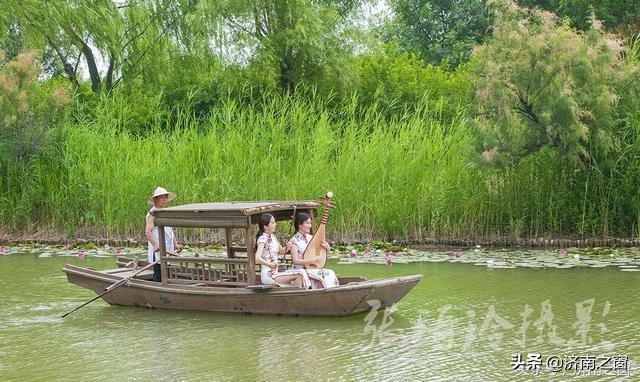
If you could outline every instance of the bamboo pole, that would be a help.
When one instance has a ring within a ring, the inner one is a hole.
[[[158,232],[160,252],[161,277],[161,281],[163,286],[167,286],[167,279],[166,256],[166,250],[165,235],[164,226],[158,226]]]
[[[253,227],[251,223],[251,216],[247,217],[248,226],[246,230],[246,242],[248,263],[247,275],[249,284],[256,284],[255,257],[255,240],[254,236]]]
[[[125,277],[121,280],[113,284],[106,288],[104,292],[103,292],[91,299],[71,310],[65,313],[61,317],[63,318],[72,313],[78,310],[92,302],[100,298],[121,286],[126,284],[130,278],[135,278],[139,274],[145,270],[151,267],[157,263],[157,261],[151,263],[135,272],[131,276]]]

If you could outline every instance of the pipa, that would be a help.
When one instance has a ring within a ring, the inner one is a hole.
[[[314,234],[307,247],[303,256],[306,259],[320,258],[320,262],[318,265],[314,264],[310,264],[306,267],[314,269],[323,268],[327,259],[327,251],[321,245],[322,241],[326,241],[326,224],[329,216],[330,208],[335,208],[335,205],[332,200],[333,193],[329,190],[324,197],[320,198],[320,202],[324,205],[324,211],[320,223],[316,229]]]

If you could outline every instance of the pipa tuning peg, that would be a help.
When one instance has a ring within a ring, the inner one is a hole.
[[[320,202],[327,207],[331,208],[335,208],[335,204],[333,200],[332,201],[333,196],[333,192],[331,191],[327,191],[324,195],[319,198]]]
[[[327,191],[327,192],[319,198],[322,200],[329,200],[333,198],[333,196],[334,196],[332,191]]]
[[[326,207],[333,208],[337,207],[336,206],[334,202],[329,200],[322,200],[322,204]]]

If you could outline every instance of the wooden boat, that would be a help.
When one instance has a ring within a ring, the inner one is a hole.
[[[320,204],[314,201],[298,202],[233,202],[194,204],[158,209],[152,212],[160,233],[162,282],[152,282],[152,270],[142,272],[138,277],[129,279],[126,284],[104,295],[103,300],[112,305],[132,306],[169,309],[270,314],[334,316],[343,316],[371,310],[370,300],[378,300],[381,308],[393,305],[411,290],[421,279],[423,275],[417,275],[370,280],[360,277],[339,277],[340,286],[324,289],[305,289],[290,287],[278,287],[260,284],[259,268],[256,268],[254,245],[255,237],[254,226],[260,213],[268,212],[280,221],[289,221],[296,212],[304,211],[313,216]],[[167,256],[163,235],[165,226],[182,227],[221,228],[226,230],[227,258]],[[108,287],[135,273],[134,263],[127,258],[118,258],[118,268],[100,271],[67,264],[63,269],[70,282],[100,294]],[[232,241],[233,229],[243,231],[246,243],[245,247],[234,247]],[[137,266],[144,266],[147,261],[141,261]]]

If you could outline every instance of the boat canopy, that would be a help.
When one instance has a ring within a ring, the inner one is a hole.
[[[258,215],[265,212],[272,214],[277,221],[291,220],[294,212],[306,212],[313,216],[320,204],[316,201],[268,201],[264,202],[246,201],[229,201],[225,202],[202,203],[182,205],[159,209],[154,209],[150,212],[154,217],[154,224],[159,226],[214,228],[247,228],[257,222]]]

